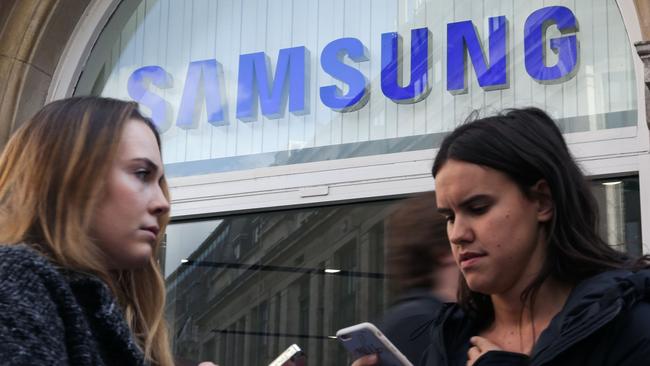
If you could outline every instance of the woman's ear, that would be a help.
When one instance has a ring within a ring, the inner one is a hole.
[[[533,196],[533,198],[537,203],[537,217],[540,222],[545,222],[549,221],[553,218],[554,210],[554,203],[549,184],[546,180],[542,179],[534,184],[531,188],[531,192]]]

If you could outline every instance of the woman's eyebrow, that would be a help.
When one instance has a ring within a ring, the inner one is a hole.
[[[149,169],[158,170],[161,168],[158,165],[148,158],[142,157],[137,157],[139,158],[134,158],[130,160],[133,162],[142,162],[146,164]]]
[[[467,207],[471,206],[477,203],[482,203],[482,201],[485,201],[490,199],[488,195],[484,194],[476,194],[478,195],[471,196],[461,202],[459,206],[464,208]]]
[[[452,210],[448,208],[442,207],[438,207],[437,210],[439,214],[444,215],[448,215],[452,213]]]
[[[459,205],[459,207],[464,208],[466,208],[483,201],[489,200],[490,198],[488,195],[484,194],[476,194],[478,195],[471,196],[462,201]],[[437,209],[438,213],[445,215],[447,215],[453,213],[453,212],[450,208],[442,207],[438,207]]]

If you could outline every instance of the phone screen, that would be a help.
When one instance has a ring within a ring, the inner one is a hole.
[[[296,344],[292,344],[273,361],[268,366],[306,366],[306,354]]]
[[[295,355],[285,362],[282,366],[306,366],[306,356],[304,352],[301,351]]]

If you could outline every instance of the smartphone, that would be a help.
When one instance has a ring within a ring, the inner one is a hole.
[[[338,330],[336,335],[339,340],[355,360],[365,355],[373,354],[377,354],[379,358],[379,366],[413,366],[411,362],[386,338],[378,328],[371,323],[365,322]]]
[[[268,366],[306,366],[306,356],[304,352],[295,344],[293,344],[284,351],[274,360]]]

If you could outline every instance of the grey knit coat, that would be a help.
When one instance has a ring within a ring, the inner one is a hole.
[[[94,276],[59,270],[41,255],[26,245],[13,246],[0,246],[0,365],[144,365],[144,356],[135,343],[121,310],[106,284]]]

